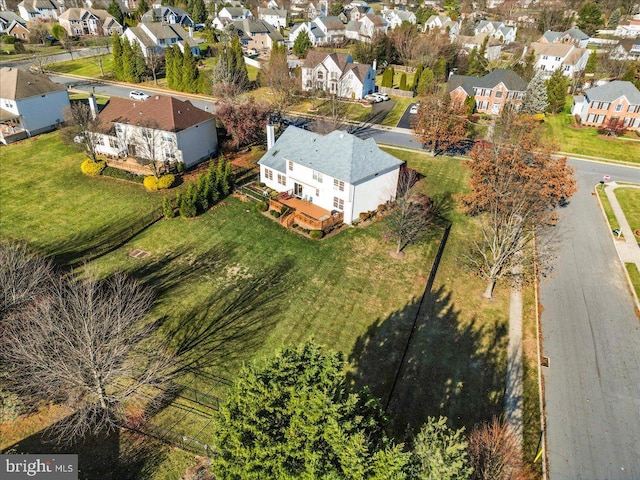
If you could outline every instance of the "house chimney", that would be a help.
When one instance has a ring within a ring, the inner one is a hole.
[[[376,71],[377,73],[377,59],[375,59],[374,58],[372,67],[375,73]]]
[[[193,38],[193,28],[194,27],[190,26],[188,28],[188,33],[190,38]]]
[[[88,101],[92,116],[94,120],[97,118],[98,114],[97,102],[95,96],[91,93],[88,98]]]
[[[267,151],[271,150],[275,142],[275,129],[273,124],[269,123],[267,126]]]

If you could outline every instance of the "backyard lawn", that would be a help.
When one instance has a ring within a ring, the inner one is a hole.
[[[634,141],[622,139],[604,139],[599,137],[596,128],[587,128],[575,129],[570,127],[573,123],[572,116],[561,112],[560,114],[547,116],[545,122],[548,134],[558,145],[560,151],[582,155],[607,158],[629,162],[640,163],[640,141]]]
[[[391,388],[443,231],[434,228],[426,242],[408,247],[403,261],[389,257],[394,244],[383,240],[383,222],[350,229],[316,242],[284,229],[272,219],[256,211],[255,204],[231,197],[196,219],[161,220],[118,249],[92,262],[88,268],[102,276],[123,270],[153,288],[158,299],[151,316],[165,319],[161,332],[184,360],[194,361],[194,368],[184,373],[183,384],[221,399],[242,362],[269,356],[284,345],[296,345],[310,337],[332,349],[343,351],[349,360],[351,381],[358,387],[367,386],[386,405],[396,439],[405,440],[431,415],[448,415],[453,425],[469,427],[502,412],[509,289],[499,283],[493,301],[481,300],[484,283],[463,267],[475,223],[455,211],[450,195],[464,190],[468,174],[461,161],[417,152],[388,149],[424,175],[420,188],[437,200],[454,224],[432,291],[425,295],[400,379],[390,399]],[[52,133],[5,149],[0,163],[2,216],[0,226],[4,236],[24,239],[51,253],[82,247],[97,235],[103,235],[157,207],[163,197],[145,192],[139,185],[82,176],[78,167],[84,155],[70,152]],[[208,409],[180,397],[172,405],[157,414],[154,423],[209,444],[213,428]],[[136,247],[151,253],[144,259],[133,259],[127,254]]]
[[[85,57],[67,61],[48,64],[47,69],[59,73],[65,73],[96,78],[103,78],[101,75],[101,71],[98,62],[98,57]],[[113,56],[110,54],[105,54],[100,56],[102,59],[102,64],[104,73],[104,77],[108,78],[112,76],[113,64]]]

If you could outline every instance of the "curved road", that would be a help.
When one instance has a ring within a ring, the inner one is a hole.
[[[576,170],[578,191],[566,208],[558,225],[560,243],[552,275],[541,283],[540,293],[543,354],[551,359],[549,368],[542,367],[545,385],[548,469],[550,480],[600,479],[640,480],[640,320],[635,314],[633,304],[611,236],[595,196],[590,195],[593,188],[607,173],[614,180],[640,183],[640,169],[588,162],[572,159],[570,163]]]

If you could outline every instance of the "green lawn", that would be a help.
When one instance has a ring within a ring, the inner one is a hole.
[[[621,139],[600,139],[595,128],[586,128],[576,129],[568,127],[573,123],[572,117],[564,113],[560,114],[547,116],[545,121],[547,133],[558,145],[560,151],[596,157],[602,157],[629,162],[640,163],[640,142]]]
[[[393,99],[396,103],[390,112],[386,116],[382,122],[383,125],[395,127],[406,110],[409,105],[417,101],[415,98],[393,97]]]
[[[350,381],[358,387],[369,386],[373,394],[386,403],[426,283],[442,231],[434,228],[424,243],[407,247],[404,260],[395,260],[388,256],[394,245],[383,240],[383,225],[380,221],[364,227],[348,229],[323,241],[313,241],[284,229],[272,219],[257,212],[252,204],[231,197],[197,219],[161,220],[122,247],[94,261],[87,267],[101,275],[124,271],[148,284],[158,295],[152,317],[165,317],[161,332],[174,347],[181,349],[181,357],[198,361],[197,373],[184,373],[183,382],[195,388],[224,399],[224,381],[232,381],[241,363],[273,354],[276,349],[286,345],[296,345],[310,337],[332,349],[344,351],[350,363]],[[419,151],[388,150],[424,175],[420,188],[433,197],[454,223],[432,292],[425,297],[403,370],[387,411],[397,439],[403,440],[431,415],[447,415],[454,426],[471,426],[502,412],[508,309],[508,287],[499,283],[493,301],[481,300],[484,282],[470,274],[463,264],[476,224],[456,211],[450,195],[463,191],[469,174],[461,161],[444,157],[434,158]],[[160,204],[161,196],[148,193],[137,185],[83,176],[78,169],[84,155],[70,152],[52,133],[4,149],[0,164],[2,216],[0,226],[4,236],[23,238],[50,252],[83,247],[94,238],[142,215]],[[183,398],[157,414],[155,422],[210,444],[212,427],[206,410]],[[151,253],[146,259],[132,259],[127,253],[135,247]],[[164,461],[161,468],[172,470]]]
[[[102,78],[100,69],[98,57],[84,57],[78,59],[50,64],[47,68],[52,71],[96,78]],[[101,55],[102,58],[104,75],[106,77],[111,77],[113,68],[113,56],[109,54]]]
[[[394,71],[393,86],[395,88],[400,88],[401,77],[403,72],[396,70]],[[406,85],[409,86],[413,85],[413,82],[415,75],[414,73],[405,73],[406,77]],[[381,86],[383,74],[378,74],[376,77],[376,82],[375,82],[377,86]]]
[[[87,177],[80,172],[80,165],[85,157],[82,153],[71,150],[59,140],[57,131],[7,146],[3,146],[0,164],[0,203],[2,211],[0,218],[0,231],[2,236],[26,240],[45,252],[61,256],[69,260],[78,256],[110,234],[119,232],[144,215],[159,207],[163,195],[147,193],[142,186],[103,177],[95,178]]]
[[[61,53],[65,51],[61,46],[36,45],[28,44],[25,45],[26,53],[22,54],[16,54],[15,51],[14,45],[3,43],[0,46],[0,59],[14,61],[21,60],[33,57],[35,55],[41,55],[46,56]]]
[[[89,97],[89,93],[74,93],[69,95],[69,100],[73,102],[74,101],[86,101]],[[110,97],[96,94],[95,96],[97,104],[100,106],[105,106],[108,102],[109,98]]]
[[[635,290],[636,295],[640,300],[640,272],[637,267],[634,263],[625,263],[625,265],[633,286]]]
[[[640,188],[616,188],[615,194],[623,210],[629,224],[633,232],[640,230]],[[638,238],[640,242],[640,235]]]
[[[598,186],[596,190],[604,209],[608,222],[612,231],[620,228],[617,218],[612,210],[611,205],[607,196],[602,187]]]

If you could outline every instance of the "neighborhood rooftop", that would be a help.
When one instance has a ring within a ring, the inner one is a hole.
[[[258,163],[282,172],[286,172],[286,162],[291,161],[351,184],[355,184],[399,166],[404,162],[379,149],[373,138],[362,140],[355,136],[346,132],[337,130],[323,136],[290,125],[271,148],[261,159]]]
[[[0,68],[0,98],[13,100],[32,97],[38,95],[42,95],[53,91],[66,90],[66,86],[52,82],[49,78],[44,75],[37,75],[27,71],[16,68],[9,67]]]
[[[528,83],[511,70],[498,69],[482,77],[459,75],[452,75],[448,84],[447,91],[450,92],[461,86],[469,95],[474,95],[474,88],[493,88],[502,82],[509,91],[526,91]]]
[[[590,101],[611,102],[623,96],[626,97],[630,104],[640,105],[640,92],[630,81],[612,81],[601,86],[595,87],[588,90],[585,93],[589,100]]]

